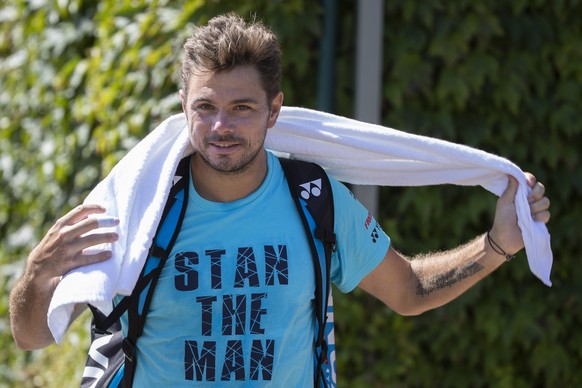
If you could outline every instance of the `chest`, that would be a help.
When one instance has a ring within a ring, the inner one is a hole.
[[[148,322],[158,322],[162,325],[170,325],[174,322],[188,319],[188,324],[184,328],[188,335],[202,336],[237,335],[250,336],[268,331],[279,326],[281,317],[295,314],[311,317],[314,294],[314,269],[307,238],[299,215],[291,199],[284,198],[263,203],[253,203],[226,211],[209,210],[193,206],[188,209],[177,240],[161,274],[148,315]]]

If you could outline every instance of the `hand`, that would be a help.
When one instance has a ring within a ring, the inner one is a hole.
[[[57,283],[61,276],[76,268],[90,264],[105,261],[111,257],[111,251],[107,250],[94,253],[87,253],[83,251],[87,248],[104,243],[112,243],[118,239],[118,235],[114,233],[99,233],[95,231],[101,227],[99,220],[88,216],[105,213],[105,209],[97,205],[82,205],[77,207],[58,220],[49,230],[46,235],[36,248],[30,254],[27,264],[27,271],[32,277],[33,281],[41,283]],[[102,225],[106,227],[115,225]],[[117,219],[114,224],[118,223]]]
[[[532,193],[528,197],[528,202],[530,206],[530,210],[532,217],[535,221],[540,221],[544,223],[549,222],[550,218],[550,213],[549,209],[550,205],[550,201],[545,195],[545,188],[543,184],[539,182],[537,182],[535,176],[529,173],[526,173],[526,177],[528,181],[528,185],[532,188]]]
[[[497,202],[494,224],[491,233],[491,237],[503,250],[509,254],[514,254],[523,248],[524,245],[520,230],[517,224],[517,218],[514,201],[518,186],[517,180],[513,176],[508,176],[509,180],[508,186],[503,194]],[[550,201],[545,195],[545,188],[543,184],[536,181],[536,177],[529,173],[525,173],[528,185],[533,189],[528,198],[528,202],[533,220],[547,223],[550,218]]]

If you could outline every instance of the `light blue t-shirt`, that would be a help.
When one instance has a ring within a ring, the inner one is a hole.
[[[268,174],[261,186],[249,196],[231,203],[217,203],[202,199],[191,184],[188,204],[182,228],[157,284],[143,332],[137,343],[137,363],[134,386],[168,386],[173,388],[198,386],[237,387],[307,387],[313,384],[314,299],[315,277],[311,253],[301,220],[293,201],[282,169],[276,157],[268,153]],[[389,246],[389,239],[369,213],[340,182],[332,180],[335,211],[335,228],[338,248],[332,259],[332,281],[344,292],[349,292],[382,260]]]

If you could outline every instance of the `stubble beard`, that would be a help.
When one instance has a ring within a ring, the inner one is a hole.
[[[255,150],[251,150],[250,144],[244,140],[231,136],[216,136],[205,141],[205,148],[207,149],[210,142],[217,141],[232,141],[242,145],[245,149],[245,153],[237,160],[232,160],[230,156],[219,156],[218,161],[212,161],[205,152],[197,151],[197,153],[204,164],[211,169],[222,174],[229,175],[237,175],[247,171],[256,164],[260,153],[263,149],[264,139],[266,136],[266,130],[261,143]]]

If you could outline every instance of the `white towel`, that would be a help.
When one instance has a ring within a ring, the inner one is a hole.
[[[502,194],[508,184],[507,173],[517,178],[519,186],[515,201],[519,226],[522,232],[530,269],[542,282],[549,286],[552,257],[549,234],[545,223],[532,221],[527,198],[529,190],[524,173],[517,166],[506,159],[469,147],[303,108],[283,107],[276,125],[268,133],[266,143],[267,149],[289,154],[294,158],[316,162],[324,167],[335,178],[348,183],[390,186],[416,186],[441,184],[480,185],[498,196]],[[105,245],[93,249],[112,249],[113,257],[105,262],[76,269],[63,277],[52,298],[47,317],[49,327],[56,341],[60,341],[67,328],[75,303],[91,303],[105,313],[111,312],[111,300],[116,294],[130,295],[144,263],[172,182],[174,171],[180,159],[194,151],[190,143],[184,114],[179,114],[168,118],[133,148],[95,188],[86,199],[84,203],[96,203],[106,207],[108,215],[118,217],[120,222],[117,228],[120,238],[112,247]]]

